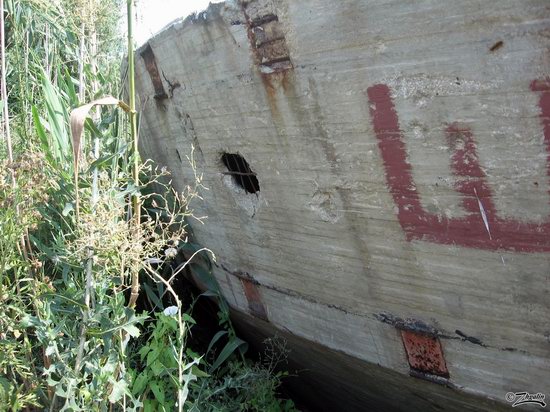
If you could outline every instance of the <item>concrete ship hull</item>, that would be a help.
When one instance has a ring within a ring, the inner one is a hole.
[[[287,336],[293,350],[290,361],[310,377],[300,384],[321,409],[364,410],[491,410],[508,408],[507,392],[550,393],[550,48],[550,4],[543,0],[484,2],[470,0],[405,2],[401,1],[260,0],[211,5],[207,11],[168,26],[138,51],[137,84],[141,102],[141,153],[172,170],[174,187],[180,190],[195,179],[187,158],[194,145],[197,170],[204,177],[204,203],[194,205],[195,214],[209,216],[205,225],[192,225],[197,241],[211,248],[217,256],[215,275],[242,328],[253,341],[277,331]]]

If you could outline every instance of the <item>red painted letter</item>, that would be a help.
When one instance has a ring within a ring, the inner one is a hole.
[[[550,219],[542,223],[528,223],[498,217],[485,174],[479,164],[474,138],[470,130],[454,124],[448,127],[446,132],[450,147],[455,149],[451,162],[451,168],[456,179],[455,187],[463,196],[463,207],[468,213],[467,217],[451,219],[427,213],[422,206],[412,175],[412,167],[409,162],[404,138],[390,93],[390,89],[384,84],[379,84],[369,88],[367,92],[371,107],[370,112],[373,126],[384,163],[387,184],[398,209],[398,219],[409,241],[415,239],[444,244],[450,244],[492,250],[502,249],[523,252],[550,252]],[[540,94],[539,106],[547,156],[547,174],[550,178],[550,79],[532,81],[531,90]]]

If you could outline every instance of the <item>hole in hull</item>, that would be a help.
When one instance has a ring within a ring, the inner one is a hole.
[[[235,183],[242,188],[248,193],[256,193],[260,191],[259,182],[255,173],[251,169],[247,161],[240,154],[227,153],[223,153],[221,159],[228,171],[224,173],[232,176]]]

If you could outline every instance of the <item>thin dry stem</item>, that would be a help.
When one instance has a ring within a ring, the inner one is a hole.
[[[136,110],[136,99],[135,84],[134,61],[133,36],[133,0],[127,0],[128,44],[128,77],[129,83],[130,129],[133,148],[132,152],[133,158],[133,178],[135,186],[139,186],[139,159]],[[132,275],[131,295],[128,304],[129,307],[134,307],[139,295],[139,272],[133,270]],[[137,194],[132,197],[133,211],[136,229],[140,227],[141,221],[141,197]]]

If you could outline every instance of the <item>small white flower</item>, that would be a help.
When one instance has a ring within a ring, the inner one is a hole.
[[[167,258],[174,258],[177,254],[177,249],[173,247],[170,247],[166,249],[164,253]]]
[[[179,310],[177,306],[170,306],[166,308],[165,308],[163,312],[165,316],[176,316]]]

